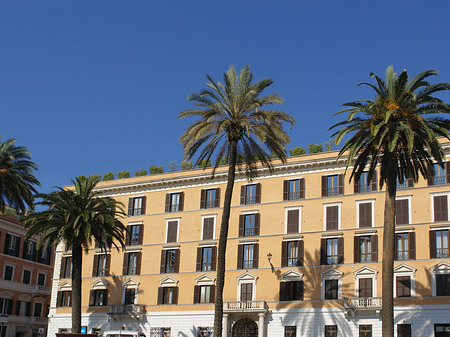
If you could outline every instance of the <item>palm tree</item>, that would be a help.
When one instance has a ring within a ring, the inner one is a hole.
[[[253,75],[248,66],[244,67],[238,75],[235,69],[232,65],[224,76],[224,83],[215,83],[211,77],[207,75],[207,89],[203,90],[198,94],[192,94],[187,98],[194,103],[195,108],[181,112],[179,118],[198,116],[200,119],[190,126],[180,138],[185,152],[184,160],[189,160],[200,150],[195,166],[211,161],[214,163],[213,172],[223,161],[228,163],[228,178],[223,209],[219,240],[214,325],[214,336],[218,337],[222,336],[223,302],[223,292],[225,277],[225,258],[229,224],[231,200],[234,184],[236,168],[245,167],[245,171],[248,177],[255,177],[258,160],[270,169],[272,168],[269,153],[273,151],[284,163],[285,159],[285,146],[289,143],[290,139],[283,129],[282,122],[288,122],[292,127],[295,122],[294,118],[284,112],[262,108],[268,105],[282,103],[283,99],[278,94],[272,94],[262,97],[262,92],[274,82],[270,79],[266,79],[253,83]],[[268,151],[262,147],[263,143]]]
[[[384,218],[382,276],[382,336],[393,336],[394,330],[393,299],[393,267],[395,248],[395,202],[397,182],[403,183],[405,178],[412,178],[416,183],[420,175],[426,177],[429,171],[434,172],[433,160],[443,167],[444,154],[438,139],[439,135],[449,139],[450,121],[442,117],[442,113],[450,113],[450,106],[434,96],[436,92],[450,89],[450,83],[429,84],[426,79],[430,76],[437,75],[437,71],[431,70],[425,71],[410,79],[405,69],[398,76],[390,65],[386,71],[385,81],[371,72],[370,76],[376,79],[377,84],[361,83],[357,85],[367,85],[376,92],[375,100],[361,100],[344,104],[345,109],[335,114],[348,113],[347,119],[331,127],[341,129],[333,134],[334,139],[333,143],[339,144],[343,137],[350,134],[338,156],[348,155],[347,166],[353,165],[350,181],[353,177],[358,182],[363,171],[368,167],[370,180],[377,167],[380,166],[380,188],[386,183],[386,192]]]
[[[35,204],[48,208],[43,211],[29,215],[25,221],[25,225],[28,229],[26,240],[34,236],[39,236],[38,248],[51,245],[55,247],[60,243],[64,243],[68,247],[72,247],[72,333],[81,333],[81,291],[82,251],[88,249],[94,239],[102,250],[113,246],[119,249],[119,245],[124,248],[124,235],[126,228],[117,217],[124,216],[123,205],[108,197],[101,197],[99,192],[94,191],[97,181],[90,177],[80,177],[73,181],[74,189],[65,189],[61,188],[57,191],[47,194],[37,195],[43,199]]]
[[[33,185],[40,186],[38,179],[34,176],[34,172],[37,168],[36,164],[30,160],[30,153],[25,146],[15,146],[16,139],[9,139],[2,143],[0,135],[0,211],[4,212],[6,204],[24,213],[26,209],[25,204],[32,205],[35,193],[37,192]]]

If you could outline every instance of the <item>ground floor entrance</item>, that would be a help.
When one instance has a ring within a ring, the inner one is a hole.
[[[435,333],[435,337],[450,337],[450,324],[436,324],[434,325]]]
[[[258,327],[255,321],[249,318],[243,318],[238,321],[233,325],[232,334],[233,337],[257,337],[258,335]]]

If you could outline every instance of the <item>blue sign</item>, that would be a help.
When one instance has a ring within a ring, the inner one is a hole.
[[[81,329],[81,334],[86,334],[87,332],[87,327],[86,326],[82,326]]]

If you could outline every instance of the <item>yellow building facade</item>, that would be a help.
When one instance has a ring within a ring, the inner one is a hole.
[[[345,158],[337,159],[337,151],[289,158],[285,164],[275,160],[273,172],[261,167],[256,178],[249,182],[243,173],[237,175],[233,195],[227,249],[224,300],[224,336],[381,336],[381,264],[385,191],[364,174],[358,182],[349,182],[349,170],[345,176]],[[98,190],[124,204],[128,215],[123,220],[130,230],[125,250],[104,252],[94,247],[83,257],[83,325],[89,333],[124,328],[142,331],[147,337],[164,336],[212,336],[217,247],[226,185],[226,167],[220,167],[213,178],[210,170],[191,170],[102,182],[98,184]],[[398,336],[450,336],[450,262],[449,253],[450,215],[450,170],[436,169],[436,175],[415,184],[410,180],[397,187],[396,254],[394,287],[395,301],[395,331]],[[49,335],[70,328],[71,282],[70,278],[71,254],[61,247],[57,250],[49,322]],[[444,148],[450,159],[450,143],[443,143]]]

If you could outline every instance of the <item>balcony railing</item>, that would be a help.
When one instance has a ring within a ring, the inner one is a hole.
[[[124,314],[130,314],[137,315],[142,314],[144,310],[143,305],[137,304],[128,304],[126,305],[111,305],[110,307],[109,314],[115,314],[113,315]]]
[[[232,312],[253,311],[265,311],[268,309],[267,304],[265,301],[232,301],[230,302],[224,302],[224,306],[223,310],[227,312]]]
[[[380,297],[362,297],[360,298],[346,298],[344,303],[346,307],[350,308],[359,309],[376,309],[381,308],[382,304],[382,298]]]
[[[34,285],[32,289],[32,294],[35,295],[39,295],[50,296],[51,294],[51,289],[50,287],[46,287],[41,285]]]

